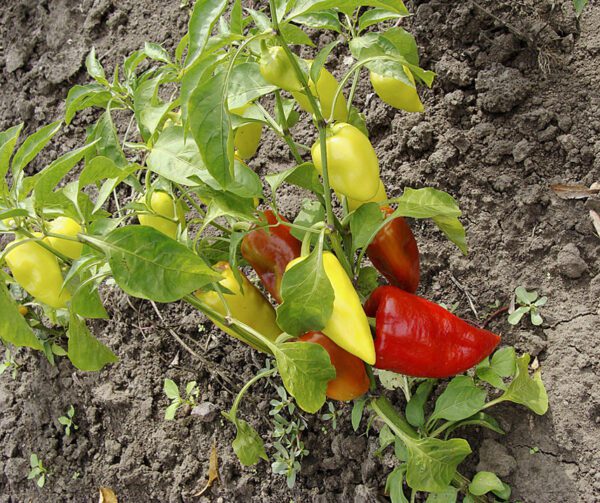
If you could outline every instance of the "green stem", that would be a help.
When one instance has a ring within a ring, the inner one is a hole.
[[[282,128],[284,136],[284,139],[288,145],[293,156],[295,160],[298,164],[302,164],[302,159],[299,153],[295,143],[290,133],[289,127],[284,113],[282,100],[281,96],[280,91],[276,91],[275,93],[277,109],[283,123],[283,127]]]
[[[258,381],[263,378],[268,377],[276,373],[277,369],[273,368],[271,369],[264,370],[256,375],[243,386],[236,397],[233,403],[229,413],[230,416],[235,418],[237,415],[237,411],[239,407],[241,400],[250,387]]]

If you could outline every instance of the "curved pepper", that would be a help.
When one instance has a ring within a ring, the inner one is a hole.
[[[330,360],[336,371],[336,377],[328,382],[326,393],[327,397],[335,400],[344,401],[351,401],[365,394],[368,390],[370,386],[370,381],[365,369],[364,363],[360,359],[341,348],[321,332],[309,332],[299,337],[300,341],[313,343],[321,345],[329,354]]]
[[[282,46],[275,46],[268,49],[263,44],[262,49],[259,70],[263,77],[268,83],[290,92],[302,90],[302,85],[290,60]]]
[[[259,122],[250,122],[235,129],[234,142],[234,147],[238,157],[243,160],[252,157],[256,154],[262,135],[262,124]],[[229,111],[237,115],[242,115],[249,105],[247,104]]]
[[[330,252],[323,252],[323,267],[335,294],[332,313],[322,332],[341,347],[370,365],[375,364],[375,350],[368,320],[364,313],[358,296],[351,281],[336,256]],[[288,263],[287,270],[307,257],[300,257]]]
[[[171,196],[167,192],[155,190],[152,194],[150,200],[150,208],[157,214],[138,214],[138,219],[141,225],[149,226],[174,239],[177,235],[178,223],[175,219],[182,223],[184,221],[182,207],[178,206],[177,208]]]
[[[309,87],[312,94],[316,97],[320,104],[322,113],[326,120],[331,116],[335,94],[337,90],[338,83],[336,79],[326,68],[322,67],[317,82],[316,87],[313,81],[309,78]],[[339,95],[334,107],[333,119],[338,122],[346,122],[348,115],[346,101],[342,91]],[[314,115],[314,110],[306,94],[301,91],[296,91],[291,93],[302,109]],[[312,60],[307,60],[308,66],[312,65]]]
[[[376,367],[415,377],[442,378],[461,373],[479,363],[493,351],[500,341],[500,337],[486,330],[474,327],[436,304],[392,286],[381,286],[375,290],[365,304],[365,313],[371,317],[376,317],[376,330],[375,347],[377,356]]]
[[[247,278],[241,271],[242,288],[237,281],[229,263],[222,261],[215,264],[214,269],[220,272],[223,278],[218,283],[233,294],[225,293],[223,295],[232,317],[249,326],[273,342],[282,332],[276,324],[276,317],[274,308],[262,294]],[[204,303],[224,316],[227,315],[227,309],[218,293],[214,291],[198,291],[194,295]],[[239,338],[237,334],[230,328],[209,317],[213,323],[226,333],[235,338]]]
[[[361,201],[346,197],[349,212],[354,211],[364,204],[372,202],[376,202],[377,203],[382,202],[388,199],[383,182],[379,179],[379,185],[376,194],[371,198],[365,201]]]
[[[69,217],[59,217],[48,223],[48,230],[52,233],[75,238],[82,230],[81,224]],[[73,241],[54,237],[48,237],[47,239],[50,245],[56,250],[68,257],[74,260],[78,259],[81,255],[83,247],[83,243]]]
[[[333,189],[350,198],[361,201],[367,201],[375,196],[379,188],[379,165],[377,156],[368,138],[357,128],[349,124],[341,122],[328,127],[326,143],[328,172],[330,184]],[[311,150],[313,164],[322,175],[321,150],[320,141],[317,140]]]
[[[263,213],[268,224],[273,227],[256,229],[246,235],[243,239],[241,245],[241,253],[244,258],[254,269],[265,287],[277,302],[281,303],[281,283],[286,267],[290,261],[300,256],[301,250],[301,242],[291,235],[289,227],[279,223],[275,215],[270,209]],[[282,220],[287,221],[284,217],[280,216]]]
[[[15,239],[14,243],[23,242],[17,246],[12,243],[8,245],[12,248],[5,255],[6,263],[17,283],[32,296],[42,303],[54,308],[64,308],[71,297],[68,291],[62,288],[64,280],[57,257],[34,240],[25,241],[25,237]],[[41,233],[33,233],[37,237],[41,237]]]
[[[411,86],[398,79],[370,72],[370,80],[375,91],[381,100],[395,108],[404,110],[408,112],[423,112],[424,108],[416,89],[414,77],[408,67],[403,66],[403,70],[413,85]]]

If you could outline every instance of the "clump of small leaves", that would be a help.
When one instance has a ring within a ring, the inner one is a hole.
[[[524,287],[520,286],[515,289],[515,293],[510,306],[509,311],[508,322],[513,325],[517,325],[528,312],[533,325],[538,326],[543,323],[543,319],[538,310],[547,303],[547,297],[539,297],[537,291],[527,291]],[[515,307],[517,303],[519,307]]]
[[[59,423],[65,427],[65,434],[67,437],[71,435],[71,432],[76,430],[80,427],[75,423],[73,419],[75,414],[75,410],[73,405],[70,405],[65,415],[58,418]]]
[[[14,355],[12,353],[9,348],[6,348],[4,356],[4,360],[0,364],[0,376],[6,371],[10,369],[11,377],[15,380],[17,376],[19,366],[14,359]]]
[[[30,471],[27,478],[28,480],[32,480],[37,478],[36,483],[38,487],[43,488],[45,484],[47,477],[47,469],[43,465],[42,461],[38,458],[37,454],[33,453],[30,456]]]
[[[166,395],[171,401],[171,403],[165,411],[165,420],[174,420],[177,411],[182,407],[187,405],[193,408],[197,405],[197,400],[199,396],[199,389],[196,381],[191,381],[186,384],[185,391],[185,397],[181,396],[179,389],[176,383],[170,379],[165,379],[163,389]]]
[[[332,429],[335,430],[337,429],[337,424],[338,418],[341,414],[341,410],[336,410],[336,409],[332,401],[328,401],[327,404],[328,408],[328,412],[327,412],[320,417],[324,421],[330,421]],[[323,427],[323,429],[326,433],[326,427]]]
[[[306,429],[306,421],[298,413],[292,398],[287,393],[283,386],[275,386],[276,390],[280,398],[271,400],[271,409],[269,413],[273,417],[274,429],[272,434],[275,439],[273,445],[276,451],[273,457],[274,461],[271,466],[273,473],[285,476],[288,487],[292,488],[295,484],[297,474],[301,468],[301,460],[309,453],[301,439],[301,432]]]

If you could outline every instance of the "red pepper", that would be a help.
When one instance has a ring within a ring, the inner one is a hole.
[[[375,340],[376,358],[375,367],[411,376],[420,377],[442,378],[461,373],[477,364],[492,352],[500,341],[500,337],[486,330],[474,327],[436,304],[392,286],[381,286],[374,291],[364,306],[367,316],[376,317],[376,336]]]
[[[398,217],[386,224],[378,233],[367,249],[367,254],[374,266],[391,284],[411,293],[415,292],[418,287],[420,275],[419,253],[416,241],[408,223],[404,218]],[[392,208],[385,206],[381,209],[387,216],[394,212]]]
[[[326,393],[327,397],[335,400],[344,401],[349,401],[359,397],[368,391],[370,385],[370,381],[365,369],[364,363],[358,358],[340,347],[325,335],[320,332],[309,332],[299,337],[300,341],[315,343],[321,345],[328,353],[332,364],[336,370],[336,377],[328,383]]]
[[[278,222],[274,213],[270,210],[265,210],[264,216],[271,227],[253,230],[244,237],[241,244],[241,253],[245,260],[254,268],[265,287],[277,302],[281,302],[281,296],[280,292],[282,278],[288,263],[301,255],[301,242],[291,235],[290,228]],[[284,217],[280,216],[283,221],[287,221]]]

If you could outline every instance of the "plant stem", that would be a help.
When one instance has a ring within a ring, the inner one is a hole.
[[[302,164],[302,159],[299,153],[295,143],[290,133],[289,127],[284,113],[282,100],[280,92],[276,91],[275,93],[277,109],[283,123],[283,128],[282,126],[284,140],[286,141],[295,160],[298,164]]]
[[[277,369],[274,368],[270,369],[264,370],[260,372],[247,382],[241,389],[235,399],[233,403],[229,413],[232,417],[236,417],[239,404],[244,395],[252,385],[258,381],[263,378],[268,377],[276,373]]]

